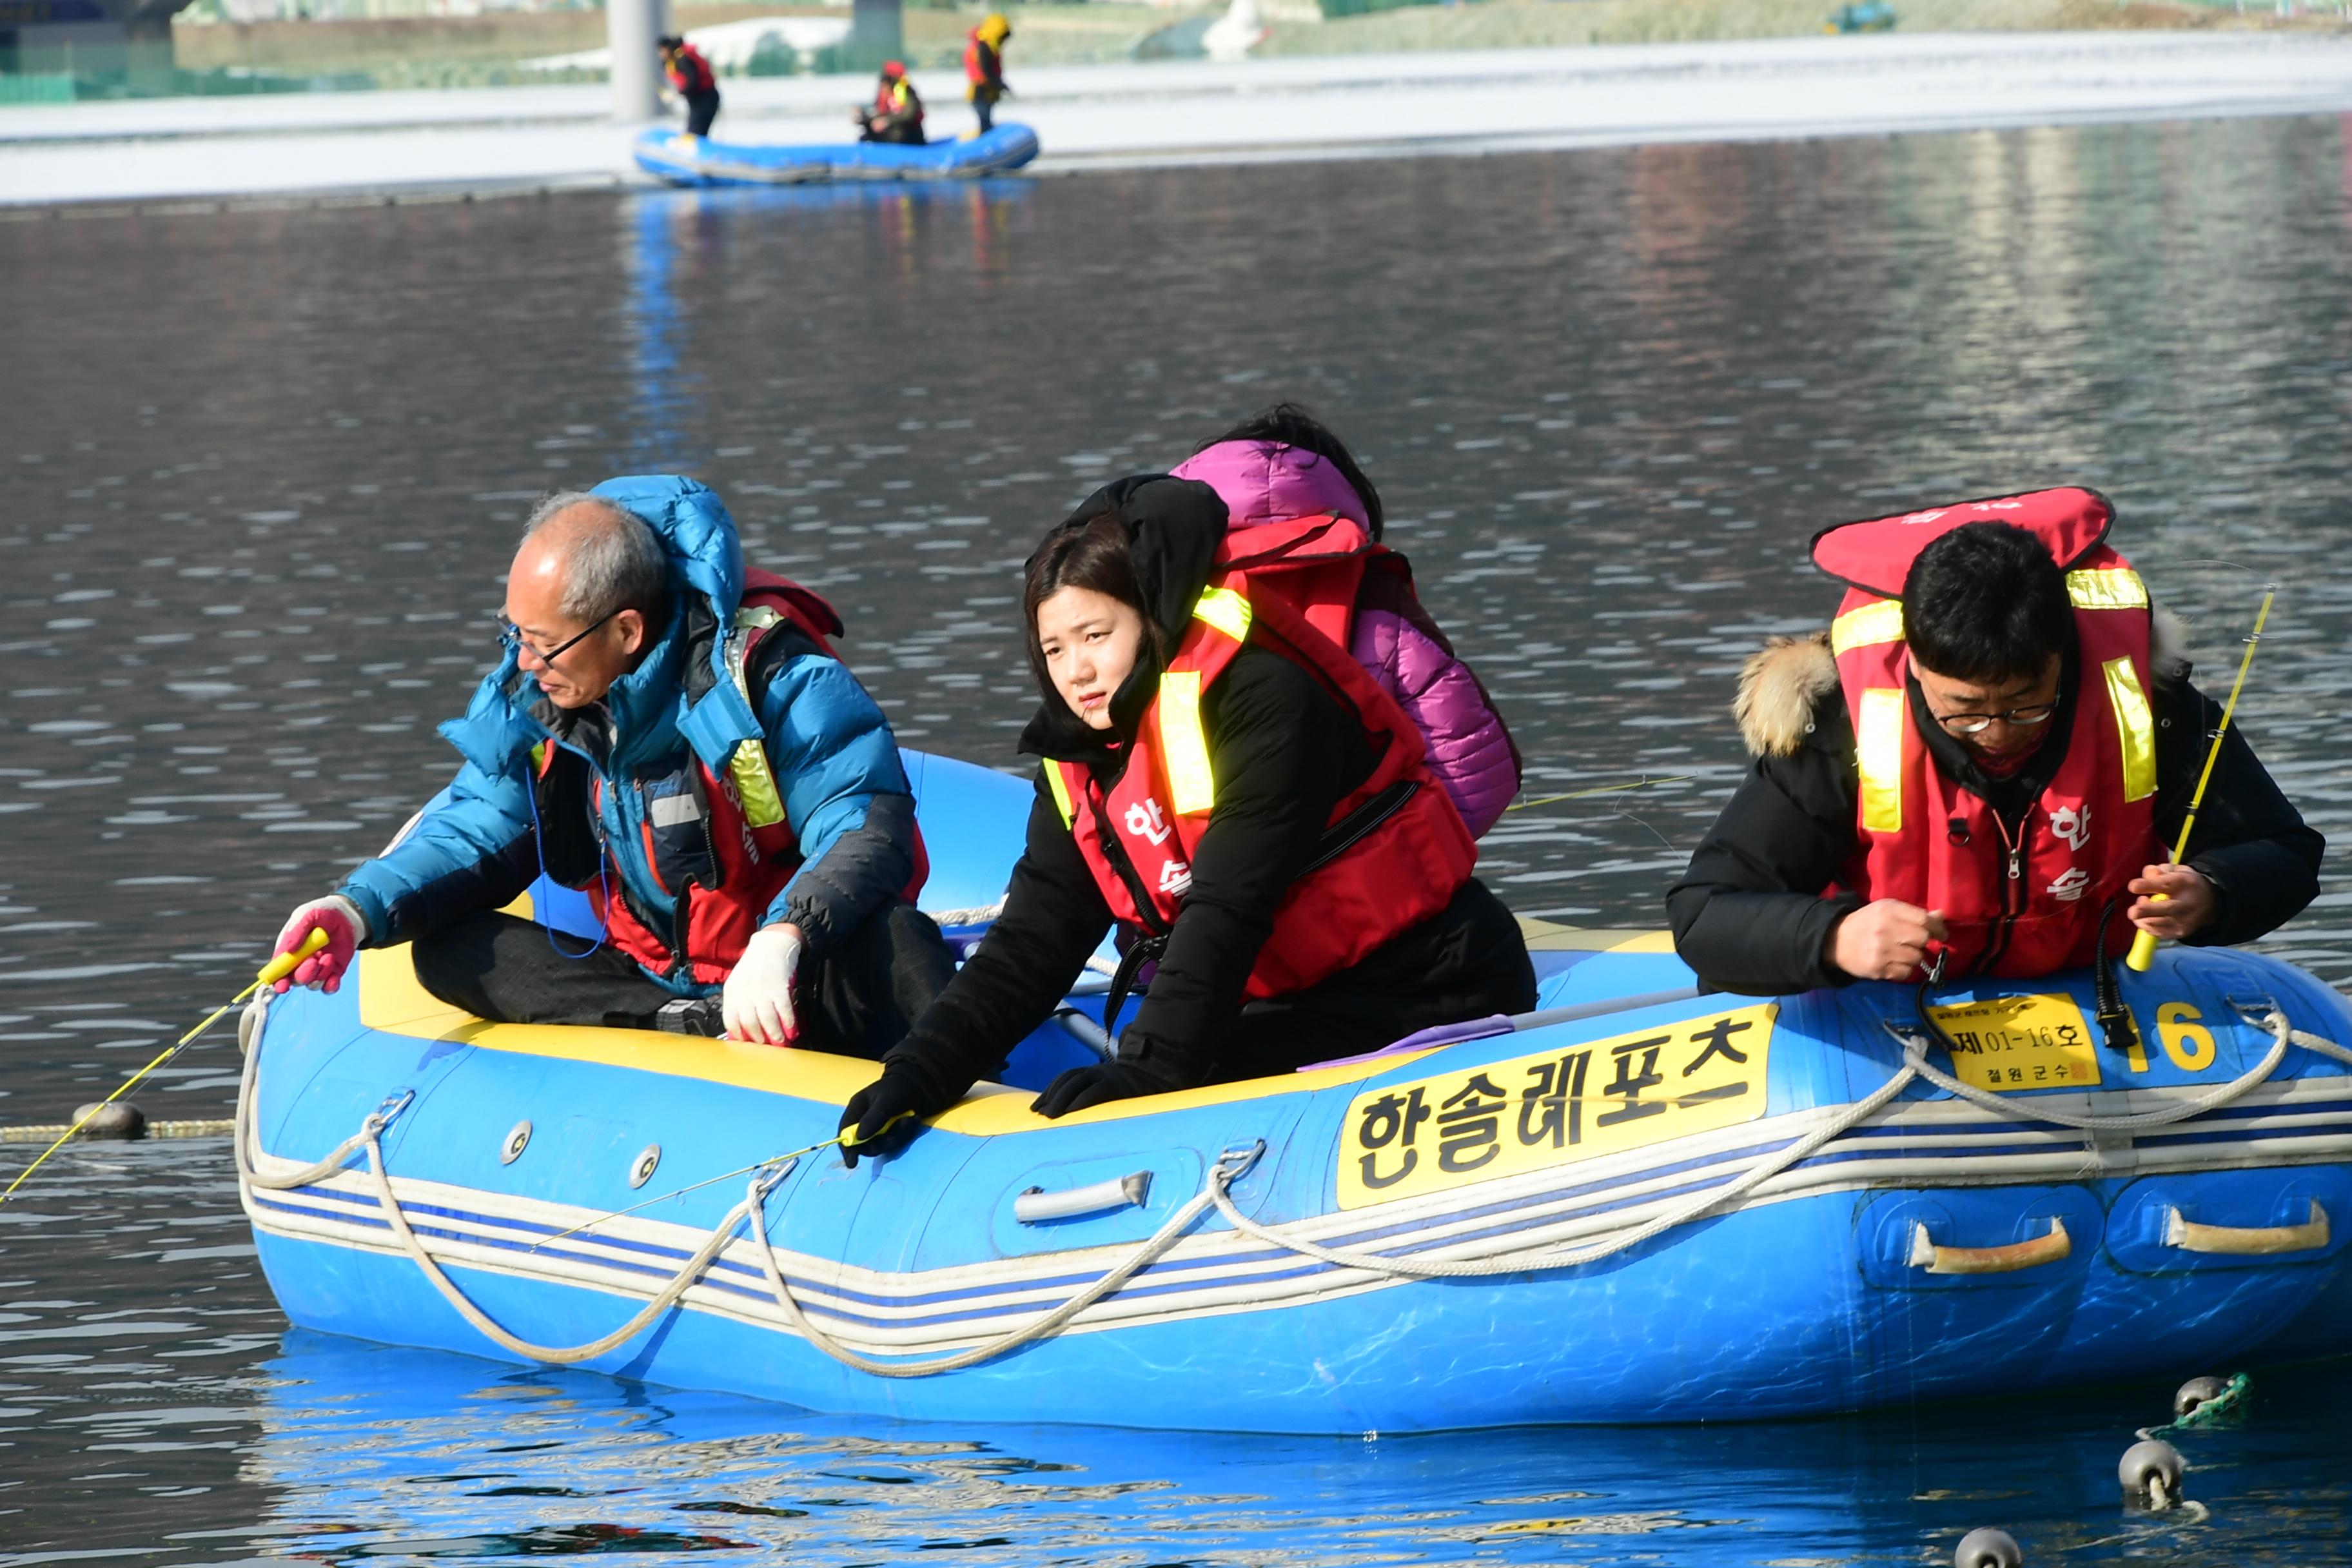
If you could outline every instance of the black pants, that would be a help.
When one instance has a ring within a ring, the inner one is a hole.
[[[516,917],[488,911],[414,942],[414,963],[420,984],[437,999],[491,1022],[555,1024],[651,1029],[659,1008],[675,998],[619,950],[608,944],[577,960],[558,954],[545,928]],[[798,1043],[803,1048],[876,1058],[898,1042],[950,977],[953,961],[935,924],[910,905],[899,901],[880,909],[823,957],[804,954],[798,973],[795,999]],[[585,941],[556,933],[551,940],[569,954],[587,948]]]
[[[1496,896],[1474,878],[1460,889],[1445,910],[1399,936],[1357,964],[1300,992],[1244,1004],[1211,1081],[1227,1081],[1286,1072],[1311,1064],[1372,1051],[1426,1027],[1532,1010],[1537,989],[1532,965],[1516,920]]]
[[[1000,94],[997,90],[982,87],[973,92],[971,103],[977,116],[979,133],[985,134],[992,130],[993,111]]]
[[[719,110],[721,100],[719,91],[714,88],[706,92],[687,95],[685,100],[688,111],[688,133],[697,137],[707,136]]]

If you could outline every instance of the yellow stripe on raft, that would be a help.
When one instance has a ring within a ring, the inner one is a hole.
[[[411,1038],[450,1041],[496,1052],[616,1068],[716,1083],[838,1107],[877,1077],[878,1063],[819,1052],[638,1030],[567,1026],[489,1024],[449,1006],[425,991],[415,978],[407,946],[360,952],[357,975],[361,1021],[369,1029]],[[1063,1123],[1108,1121],[1355,1083],[1429,1053],[1413,1051],[1382,1058],[1379,1062],[1290,1074],[1280,1078],[1209,1086],[1181,1093],[1112,1102],[1053,1121],[1027,1110],[1034,1092],[985,1084],[933,1121],[941,1128],[974,1136],[1042,1131]]]

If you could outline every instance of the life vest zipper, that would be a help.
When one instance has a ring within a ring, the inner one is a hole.
[[[2005,874],[2001,881],[2001,914],[1990,941],[1971,973],[1989,973],[2005,952],[2016,922],[2023,909],[2022,885],[2026,825],[2031,814],[2031,807],[2020,817],[2014,837],[2001,813],[1996,808],[1991,813],[2004,848]]]

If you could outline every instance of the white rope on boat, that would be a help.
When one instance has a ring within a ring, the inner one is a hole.
[[[1588,1247],[1477,1260],[1415,1260],[1350,1249],[1330,1247],[1265,1226],[1240,1213],[1223,1184],[1212,1186],[1218,1212],[1238,1231],[1254,1238],[1337,1267],[1366,1270],[1407,1279],[1479,1278],[1576,1267],[1604,1259],[1701,1217],[1717,1207],[1736,1201],[1870,1118],[1901,1093],[1916,1077],[1907,1066],[1876,1091],[1776,1153],[1760,1159],[1740,1176],[1723,1186],[1698,1194],[1622,1235]]]
[[[1476,1278],[1576,1267],[1604,1259],[1735,1202],[1875,1114],[1914,1081],[1927,1081],[2009,1118],[2032,1118],[2080,1131],[2129,1131],[2175,1123],[2227,1105],[2266,1080],[2278,1068],[2290,1042],[2352,1065],[2352,1050],[2292,1027],[2284,1014],[2274,1009],[2262,1020],[2273,1035],[2273,1047],[2254,1068],[2213,1092],[2147,1112],[2128,1116],[2094,1117],[2002,1098],[1951,1078],[1926,1061],[1924,1039],[1899,1035],[1905,1043],[1905,1065],[1879,1089],[1780,1152],[1759,1160],[1738,1179],[1691,1199],[1619,1237],[1588,1247],[1485,1259],[1412,1259],[1321,1245],[1260,1224],[1240,1213],[1213,1168],[1208,1177],[1218,1211],[1236,1230],[1255,1239],[1338,1267],[1408,1279]]]
[[[1202,1187],[1134,1252],[1060,1305],[985,1342],[926,1361],[887,1361],[859,1354],[814,1324],[793,1293],[768,1237],[767,1199],[792,1165],[754,1174],[741,1201],[724,1215],[685,1265],[628,1321],[596,1340],[568,1348],[538,1345],[509,1331],[465,1295],[413,1230],[394,1191],[380,1143],[383,1131],[415,1101],[413,1089],[389,1099],[327,1156],[289,1175],[263,1176],[257,1168],[249,1141],[259,1050],[248,1051],[237,1108],[235,1148],[241,1182],[268,1191],[300,1187],[340,1172],[352,1152],[364,1149],[378,1203],[400,1246],[463,1319],[501,1348],[531,1361],[564,1365],[595,1359],[625,1343],[677,1304],[746,1222],[772,1294],[791,1325],[810,1345],[839,1363],[884,1378],[935,1376],[987,1362],[1053,1335],[1170,1252],[1212,1205],[1236,1232],[1265,1244],[1339,1268],[1404,1279],[1481,1278],[1574,1268],[1610,1258],[1733,1204],[1876,1115],[1917,1080],[2008,1118],[2029,1118],[2076,1131],[2130,1131],[2178,1123],[2243,1098],[2275,1072],[2291,1043],[2352,1067],[2352,1049],[2294,1027],[2275,1008],[2262,1019],[2274,1044],[2255,1067],[2208,1094],[2135,1115],[2098,1117],[2000,1097],[1952,1078],[1927,1062],[1925,1038],[1888,1028],[1905,1042],[1904,1065],[1878,1089],[1719,1187],[1699,1194],[1620,1236],[1589,1246],[1483,1259],[1415,1259],[1322,1245],[1254,1221],[1234,1204],[1230,1187],[1254,1166],[1265,1146],[1227,1151],[1208,1169]]]
[[[1255,1162],[1259,1148],[1242,1152],[1228,1152],[1214,1163],[1208,1183],[1133,1254],[1061,1305],[982,1344],[924,1362],[883,1362],[854,1352],[812,1322],[792,1293],[766,1237],[763,1194],[755,1189],[746,1197],[755,1217],[751,1235],[774,1298],[796,1331],[814,1347],[842,1364],[878,1376],[905,1379],[937,1375],[975,1365],[1055,1333],[1082,1311],[1123,1287],[1133,1277],[1166,1254],[1227,1186]]]
[[[752,1204],[749,1198],[730,1210],[679,1271],[627,1321],[598,1339],[576,1346],[552,1347],[532,1343],[509,1331],[482,1310],[453,1282],[413,1231],[394,1192],[383,1160],[380,1139],[383,1129],[373,1115],[362,1127],[370,1168],[384,1215],[404,1248],[441,1294],[467,1321],[501,1348],[530,1360],[554,1364],[571,1364],[595,1359],[630,1341],[670,1310],[727,1246]]]
[[[511,1353],[550,1364],[568,1364],[595,1359],[635,1337],[677,1302],[727,1245],[748,1211],[749,1199],[730,1210],[686,1264],[637,1313],[614,1331],[582,1345],[563,1347],[541,1346],[513,1334],[477,1306],[447,1275],[412,1228],[392,1187],[381,1148],[382,1134],[414,1100],[413,1090],[392,1098],[362,1120],[360,1130],[321,1159],[288,1174],[264,1175],[251,1157],[251,1121],[260,1050],[247,1053],[236,1117],[235,1149],[240,1180],[255,1189],[283,1191],[308,1185],[341,1173],[352,1152],[364,1149],[381,1209],[394,1237],[444,1298],[478,1331]]]
[[[2273,1046],[2253,1068],[2208,1094],[2142,1113],[2103,1116],[2067,1111],[2054,1107],[2006,1099],[1994,1092],[1965,1082],[1934,1067],[1925,1058],[1925,1042],[1916,1037],[1897,1036],[1906,1042],[1906,1070],[1958,1099],[2010,1118],[2022,1115],[2072,1130],[2099,1131],[2131,1131],[2172,1124],[2229,1104],[2267,1079],[2277,1068],[2296,1033],[2283,1014],[2273,1011],[2262,1021],[2273,1034]]]

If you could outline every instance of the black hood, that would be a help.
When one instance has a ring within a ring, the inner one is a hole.
[[[1193,609],[1211,575],[1227,528],[1227,506],[1213,489],[1203,483],[1160,475],[1136,475],[1111,482],[1086,500],[1040,543],[1040,551],[1056,538],[1114,510],[1126,520],[1136,536],[1131,553],[1137,582],[1162,648],[1173,651],[1190,625]],[[1111,751],[1110,742],[1131,736],[1150,701],[1161,670],[1161,660],[1150,647],[1111,700],[1112,730],[1091,730],[1051,689],[1041,691],[1041,709],[1022,733],[1021,752],[1076,761],[1098,761]]]

